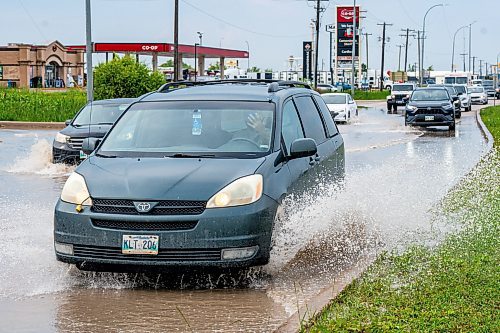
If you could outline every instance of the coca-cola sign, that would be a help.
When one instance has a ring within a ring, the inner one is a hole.
[[[347,22],[351,22],[351,24],[353,20],[354,10],[352,6],[350,7],[337,7],[337,21],[338,23]],[[359,20],[359,6],[356,6],[356,21],[358,24]]]

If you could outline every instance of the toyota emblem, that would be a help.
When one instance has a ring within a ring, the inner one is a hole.
[[[134,205],[138,213],[146,213],[150,211],[157,203],[158,202],[134,202]]]

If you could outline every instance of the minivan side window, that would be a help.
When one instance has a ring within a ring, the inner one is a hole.
[[[320,96],[314,95],[314,98],[322,114],[323,119],[327,129],[328,135],[328,137],[332,137],[338,134],[338,129],[325,102],[324,101]]]
[[[282,127],[282,137],[286,148],[288,153],[290,151],[291,143],[295,140],[300,138],[304,138],[304,134],[301,122],[298,114],[294,104],[292,100],[287,100],[283,106]]]
[[[310,96],[300,96],[294,98],[299,112],[300,118],[303,123],[306,137],[314,139],[318,145],[326,141],[326,130],[318,110],[315,104]]]

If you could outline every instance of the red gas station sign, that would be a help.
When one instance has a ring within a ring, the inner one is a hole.
[[[337,22],[340,23],[352,23],[353,19],[354,11],[352,6],[338,6],[337,9]],[[359,6],[356,6],[356,23],[359,23],[360,12],[359,11]]]

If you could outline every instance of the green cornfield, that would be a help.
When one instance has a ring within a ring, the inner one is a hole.
[[[62,122],[73,117],[76,113],[86,102],[86,92],[76,89],[72,89],[62,92],[47,92],[35,90],[4,88],[0,88],[0,121],[18,121],[41,122]]]

